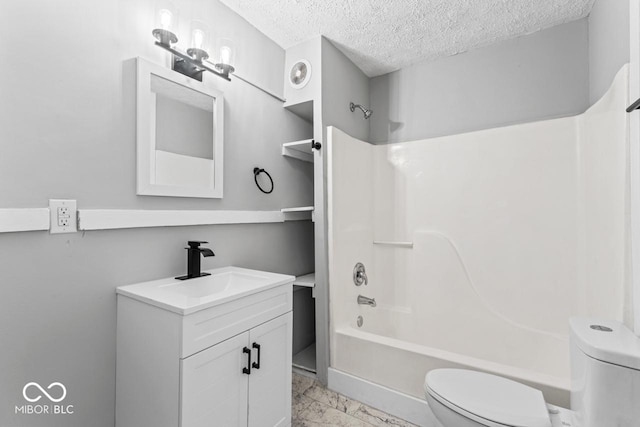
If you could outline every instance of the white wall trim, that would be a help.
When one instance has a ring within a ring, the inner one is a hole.
[[[11,232],[34,231],[49,230],[50,226],[49,212],[49,208],[25,208],[23,209],[0,209],[0,233]]]
[[[281,223],[287,221],[310,220],[311,216],[309,212],[301,212],[287,213],[279,211],[246,211],[224,210],[128,210],[106,209],[78,209],[78,231],[138,228],[178,226],[244,224]],[[48,208],[23,208],[19,209],[0,209],[0,233],[36,231],[48,231],[50,227],[50,213]]]
[[[328,388],[356,400],[395,416],[415,424],[425,427],[440,427],[426,400],[419,399],[374,383],[368,381],[333,368],[328,368]]]
[[[630,188],[631,268],[634,329],[636,335],[640,335],[640,203],[640,114],[637,110],[629,114],[630,179]],[[640,80],[639,76],[640,68],[640,6],[637,1],[630,0],[629,6],[630,10],[630,61],[629,84],[629,103],[634,102],[640,95]]]
[[[275,223],[284,222],[284,214],[279,211],[242,211],[220,210],[126,210],[104,209],[78,209],[79,230],[98,230],[155,227],[204,225],[260,223]]]

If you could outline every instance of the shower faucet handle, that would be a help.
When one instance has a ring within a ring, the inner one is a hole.
[[[368,284],[368,280],[365,269],[364,265],[362,263],[358,262],[355,266],[353,270],[353,280],[355,285],[357,286],[366,285]]]

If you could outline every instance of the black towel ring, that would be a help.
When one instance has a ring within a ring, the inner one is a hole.
[[[256,184],[260,191],[266,194],[271,194],[274,188],[274,183],[271,175],[265,170],[257,167],[253,169],[254,176],[254,180]],[[269,179],[271,183],[271,189],[267,191],[262,188],[258,182],[258,176],[262,173],[266,174]]]

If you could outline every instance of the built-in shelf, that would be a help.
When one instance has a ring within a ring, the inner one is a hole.
[[[285,213],[298,212],[310,212],[314,210],[314,206],[306,206],[304,207],[281,208],[281,212]]]
[[[311,295],[315,300],[315,272],[300,276],[298,275],[293,283],[294,287],[294,291],[296,290],[300,290],[304,288],[311,288]]]
[[[314,273],[310,273],[302,276],[297,276],[293,283],[295,286],[310,287],[312,288],[315,287],[315,271]]]
[[[313,214],[314,208],[313,206],[308,206],[304,207],[300,207],[284,208],[280,210],[284,215],[285,221],[308,220],[314,220]]]
[[[284,105],[285,108],[298,116],[309,122],[313,123],[313,101],[311,100],[295,103],[286,102]]]
[[[308,372],[316,373],[316,344],[315,342],[312,344],[293,356],[292,364],[294,368],[301,369]]]
[[[314,161],[312,149],[312,145],[313,139],[305,139],[305,140],[283,143],[282,146],[282,155],[285,156],[308,162],[312,162]]]

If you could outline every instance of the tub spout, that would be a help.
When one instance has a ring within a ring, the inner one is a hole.
[[[376,307],[376,303],[375,298],[370,298],[360,295],[358,295],[357,300],[358,304],[364,305],[368,305],[372,307]]]

